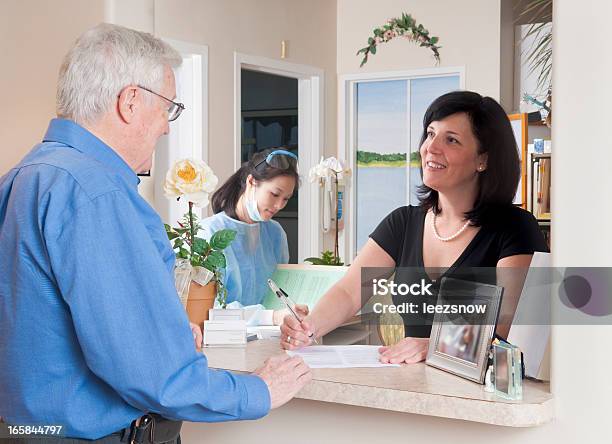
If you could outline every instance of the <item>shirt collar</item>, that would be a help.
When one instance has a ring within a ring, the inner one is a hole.
[[[51,120],[47,131],[42,142],[58,142],[69,146],[97,160],[120,174],[130,185],[136,186],[141,182],[136,174],[124,160],[109,146],[93,134],[73,121],[65,119],[56,118]]]

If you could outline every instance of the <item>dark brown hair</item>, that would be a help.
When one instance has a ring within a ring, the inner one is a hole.
[[[434,121],[439,121],[453,114],[464,113],[468,116],[474,134],[478,142],[478,154],[487,153],[487,168],[478,174],[478,189],[476,198],[471,210],[465,213],[465,217],[476,226],[481,225],[491,210],[497,206],[511,204],[515,195],[520,176],[520,162],[516,143],[510,122],[505,112],[498,102],[489,97],[484,97],[477,93],[469,91],[456,91],[439,96],[428,108],[423,119],[423,133],[420,145],[426,140],[428,126]],[[438,193],[424,184],[418,188],[419,202],[426,209],[432,208],[437,215],[440,211]]]
[[[211,199],[211,205],[214,213],[216,214],[223,211],[232,218],[237,219],[236,208],[238,201],[246,189],[246,179],[251,174],[256,181],[265,182],[279,176],[286,176],[294,178],[296,189],[300,184],[299,176],[295,162],[290,162],[288,168],[284,169],[274,167],[268,164],[265,160],[268,155],[273,151],[278,149],[289,150],[283,146],[276,148],[271,148],[261,152],[255,153],[251,159],[243,164],[219,189],[214,192]]]

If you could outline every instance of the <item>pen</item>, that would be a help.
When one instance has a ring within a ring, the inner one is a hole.
[[[279,287],[272,279],[268,279],[267,281],[270,288],[273,292],[287,307],[296,320],[301,323],[302,321],[295,311],[293,306],[292,308],[290,303],[290,299],[286,292]],[[315,344],[318,344],[316,338],[313,338],[313,332],[309,336]]]

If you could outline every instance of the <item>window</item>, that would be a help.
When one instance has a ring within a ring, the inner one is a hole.
[[[424,113],[431,102],[441,94],[462,88],[462,74],[460,70],[448,71],[437,75],[410,75],[383,78],[348,80],[347,91],[350,95],[348,120],[350,139],[348,152],[354,172],[351,208],[353,208],[349,250],[353,258],[381,220],[394,209],[404,205],[418,204],[416,189],[421,183],[419,144],[422,134],[422,124]]]

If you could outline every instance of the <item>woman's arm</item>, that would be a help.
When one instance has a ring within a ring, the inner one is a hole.
[[[348,320],[358,312],[362,305],[361,289],[362,283],[362,269],[367,267],[394,268],[395,262],[376,242],[369,238],[344,277],[333,286],[321,299],[316,305],[308,319],[315,328],[314,332],[318,336],[322,336]],[[371,281],[366,285],[371,289]]]
[[[504,291],[497,324],[496,333],[503,338],[507,338],[514,316],[532,258],[533,254],[521,254],[506,257],[499,260],[497,264],[497,285],[504,287]]]
[[[300,324],[292,316],[286,317],[281,328],[281,344],[284,348],[293,349],[311,343],[307,333],[313,333],[315,337],[319,337],[334,329],[355,315],[362,306],[361,293],[362,268],[371,267],[394,269],[396,263],[373,239],[369,239],[348,270],[345,276],[332,287],[327,292],[320,300],[311,313]]]

